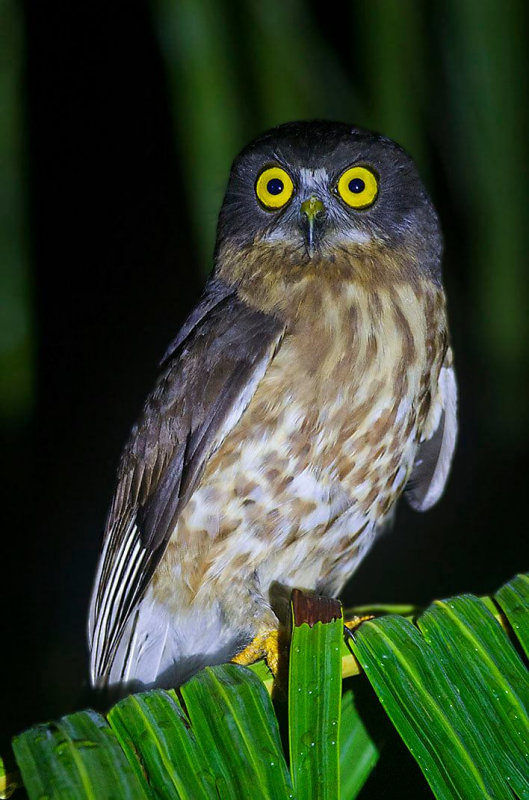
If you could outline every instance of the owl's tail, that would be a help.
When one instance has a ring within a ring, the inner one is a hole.
[[[163,606],[147,594],[127,622],[111,664],[106,674],[91,677],[95,688],[109,691],[113,698],[152,688],[175,688],[185,682],[196,672],[205,666],[223,663],[231,659],[240,647],[240,637],[226,634],[218,625],[215,614],[203,620],[197,620],[194,613],[175,620]]]

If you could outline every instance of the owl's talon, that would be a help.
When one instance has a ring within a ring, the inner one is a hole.
[[[268,667],[275,677],[277,675],[279,664],[279,631],[275,629],[256,636],[250,644],[232,658],[232,662],[242,665],[247,666],[254,663],[262,658],[266,660]]]
[[[374,618],[374,615],[363,615],[361,616],[355,616],[349,620],[344,620],[344,633],[352,638],[354,632],[364,621],[368,621]]]

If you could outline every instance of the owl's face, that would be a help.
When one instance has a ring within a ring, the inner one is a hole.
[[[219,220],[218,245],[227,242],[238,247],[264,242],[279,248],[287,246],[298,251],[300,260],[327,257],[340,249],[353,250],[371,248],[373,244],[392,247],[406,246],[422,252],[421,261],[431,274],[437,275],[440,261],[441,239],[437,217],[412,161],[398,145],[389,139],[344,124],[317,121],[285,124],[269,131],[247,146],[234,162]]]

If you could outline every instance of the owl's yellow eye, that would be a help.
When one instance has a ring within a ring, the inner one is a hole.
[[[263,205],[269,209],[279,209],[286,205],[292,196],[294,190],[294,186],[292,180],[286,171],[279,167],[271,167],[265,169],[259,176],[257,180],[255,190],[258,198]]]
[[[346,170],[340,177],[337,185],[337,189],[340,196],[349,206],[358,209],[365,209],[373,204],[378,194],[378,180],[375,174],[368,168],[361,166],[355,166]]]

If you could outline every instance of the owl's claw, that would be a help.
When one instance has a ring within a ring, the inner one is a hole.
[[[354,632],[364,621],[368,621],[374,618],[374,615],[363,615],[361,616],[355,616],[349,620],[344,620],[344,634],[352,638]]]
[[[276,678],[278,674],[280,655],[280,632],[276,629],[272,629],[258,635],[241,651],[232,658],[232,662],[244,666],[248,666],[264,658],[266,660],[268,667]],[[351,636],[356,629],[363,622],[374,618],[373,615],[365,615],[361,616],[356,616],[349,620],[344,621],[344,633]]]
[[[232,662],[242,665],[247,666],[263,658],[266,660],[268,667],[275,677],[278,673],[279,663],[279,631],[275,629],[258,635],[253,639],[251,643],[240,652],[232,658]]]

